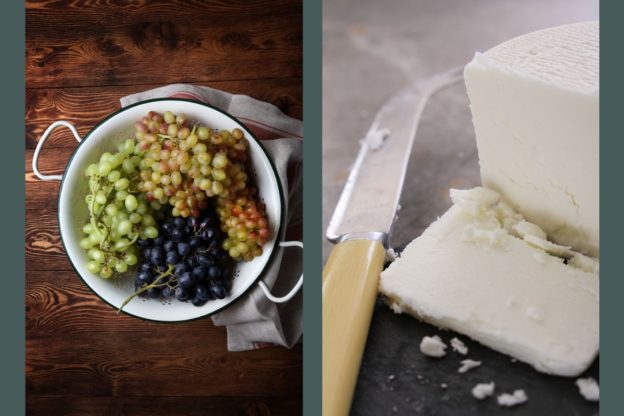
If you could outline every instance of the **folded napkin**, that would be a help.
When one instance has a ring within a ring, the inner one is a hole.
[[[285,240],[302,240],[302,179],[301,175],[303,123],[284,114],[274,105],[242,95],[235,95],[207,87],[182,84],[173,84],[120,98],[121,105],[125,106],[148,99],[169,97],[193,99],[204,102],[225,111],[240,120],[260,140],[275,164],[283,189],[287,190]],[[215,325],[227,327],[228,341],[228,351],[239,351],[256,349],[272,345],[281,345],[289,348],[302,339],[303,332],[302,291],[286,303],[276,304],[268,300],[257,284],[250,291],[223,311],[211,316]],[[302,272],[302,251],[298,248],[276,248],[277,252],[261,278],[275,296],[283,296],[295,285]]]

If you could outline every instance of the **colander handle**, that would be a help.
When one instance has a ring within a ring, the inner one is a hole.
[[[45,131],[41,137],[37,145],[33,156],[32,165],[33,170],[36,176],[41,180],[45,181],[60,180],[62,179],[62,175],[46,175],[40,172],[37,164],[40,152],[46,140],[55,128],[62,126],[67,127],[72,133],[78,142],[82,140],[80,136],[75,128],[72,124],[68,122],[63,120],[59,120],[50,125]]]
[[[285,296],[279,297],[274,296],[264,282],[261,279],[258,284],[264,293],[267,298],[271,301],[275,303],[283,303],[288,301],[295,296],[303,284],[303,272],[298,281],[292,289]],[[303,243],[300,241],[288,241],[284,242],[280,242],[279,245],[281,247],[299,247],[303,250]]]

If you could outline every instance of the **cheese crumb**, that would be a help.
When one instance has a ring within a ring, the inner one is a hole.
[[[453,203],[459,206],[463,210],[470,213],[476,217],[486,211],[499,202],[500,198],[499,194],[489,189],[481,187],[477,187],[468,190],[450,189],[450,197]]]
[[[391,247],[387,249],[385,258],[387,262],[393,262],[398,256],[398,255],[395,250]]]
[[[543,250],[552,255],[563,258],[572,256],[574,254],[569,246],[564,246],[553,243],[545,239],[540,238],[533,235],[526,234],[522,239],[532,246],[539,248]]]
[[[500,223],[506,231],[514,235],[514,226],[519,222],[523,221],[523,217],[519,214],[514,211],[509,205],[502,201],[500,201],[496,207],[496,215]]]
[[[510,407],[518,405],[527,402],[528,398],[524,390],[515,390],[512,394],[506,393],[502,394],[497,397],[497,401],[500,406]]]
[[[392,311],[396,314],[401,314],[403,311],[401,307],[398,303],[394,302],[391,302],[389,306]]]
[[[513,226],[512,229],[517,233],[520,238],[524,238],[525,236],[530,235],[543,240],[547,240],[547,234],[537,225],[532,223],[525,220],[522,220]]]
[[[388,138],[390,134],[390,130],[386,128],[382,129],[373,131],[366,136],[365,140],[370,148],[375,151],[380,149],[383,147],[384,141]]]
[[[599,268],[599,263],[593,258],[584,255],[579,253],[575,253],[568,262],[569,265],[590,273],[597,273]]]
[[[477,399],[482,400],[488,397],[493,395],[495,387],[494,381],[489,383],[480,383],[473,387],[472,391],[472,395]]]
[[[459,373],[465,373],[468,371],[481,365],[480,361],[473,360],[471,359],[461,360],[461,365],[459,369],[458,370]]]
[[[424,354],[431,357],[441,357],[445,355],[447,346],[440,338],[440,337],[436,335],[432,337],[424,336],[420,344],[420,351]]]
[[[460,354],[465,355],[468,353],[468,348],[462,341],[455,337],[450,341],[451,346],[453,350],[454,351]]]
[[[580,378],[576,380],[576,385],[578,386],[580,394],[588,401],[599,401],[599,386],[596,381],[596,380],[590,377],[591,378]]]

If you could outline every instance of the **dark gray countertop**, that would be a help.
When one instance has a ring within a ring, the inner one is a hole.
[[[323,123],[323,223],[327,225],[358,149],[358,142],[368,129],[376,111],[396,91],[414,79],[426,77],[467,63],[476,51],[483,51],[512,37],[538,29],[572,22],[598,19],[598,2],[583,0],[477,0],[383,1],[333,0],[324,2]],[[598,414],[598,405],[582,400],[572,379],[545,376],[520,363],[512,364],[509,358],[461,337],[471,348],[470,358],[483,359],[483,366],[461,376],[455,372],[461,357],[451,354],[436,363],[422,355],[417,348],[422,336],[437,333],[447,342],[452,336],[404,315],[395,315],[380,303],[376,306],[353,406],[353,415],[461,415],[514,414],[589,415]],[[403,247],[419,234],[449,206],[448,191],[449,187],[464,188],[480,184],[474,134],[464,85],[455,85],[433,97],[424,113],[414,147],[402,197],[401,210],[391,240],[392,247]],[[500,409],[492,398],[480,403],[469,394],[473,385],[491,379],[497,383],[497,393],[524,387],[529,397],[529,403],[512,409]],[[329,254],[331,244],[324,241],[323,262]],[[588,373],[597,378],[597,362]],[[442,382],[449,384],[447,389],[439,388]]]

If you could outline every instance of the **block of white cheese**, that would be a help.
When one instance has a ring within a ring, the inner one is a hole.
[[[599,29],[598,22],[585,22],[546,29],[512,39],[476,56],[466,67],[464,74],[475,129],[483,185],[500,193],[505,201],[524,215],[526,219],[540,226],[554,242],[569,246],[593,256],[599,253]]]
[[[454,205],[419,237],[409,244],[400,256],[381,274],[380,289],[395,312],[403,311],[431,324],[460,332],[489,347],[528,363],[541,372],[565,376],[576,376],[586,369],[596,357],[599,346],[599,294],[598,261],[543,239],[543,231],[523,218],[500,199],[496,192],[480,187],[465,191],[450,190]]]

